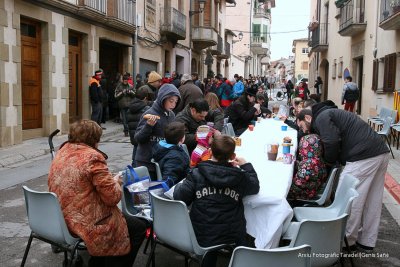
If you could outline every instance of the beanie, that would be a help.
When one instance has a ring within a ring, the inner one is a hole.
[[[157,72],[153,71],[151,72],[150,72],[148,80],[148,83],[151,83],[161,80],[162,78]]]

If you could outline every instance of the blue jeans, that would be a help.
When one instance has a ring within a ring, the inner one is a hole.
[[[101,102],[96,102],[98,103],[91,102],[92,109],[91,120],[92,120],[98,123],[98,125],[101,125],[101,121],[102,117],[103,107]]]

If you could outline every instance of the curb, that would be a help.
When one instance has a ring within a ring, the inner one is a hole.
[[[400,203],[400,186],[394,178],[388,173],[386,173],[385,176],[385,183],[384,185],[385,187],[392,196],[397,202],[399,205]]]

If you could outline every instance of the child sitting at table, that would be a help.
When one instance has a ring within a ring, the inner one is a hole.
[[[308,200],[314,198],[317,194],[321,186],[325,181],[327,177],[327,172],[326,167],[322,159],[323,151],[322,143],[320,137],[315,134],[311,134],[302,137],[299,144],[299,160],[297,164],[292,182],[292,184],[287,197],[288,201],[292,206],[296,206],[296,200]]]
[[[251,163],[247,163],[243,158],[236,157],[235,150],[235,142],[232,137],[225,135],[215,136],[211,144],[212,156],[211,160],[201,162],[189,173],[187,177],[182,183],[177,185],[174,191],[174,199],[183,201],[188,205],[193,204],[190,212],[190,216],[199,245],[205,247],[221,244],[227,244],[246,245],[245,239],[246,233],[246,221],[244,215],[244,207],[242,201],[243,197],[259,193],[259,181],[256,173]],[[217,257],[217,253],[210,252],[204,259],[203,266],[215,266]]]
[[[183,123],[174,121],[170,123],[165,127],[164,132],[165,139],[158,142],[153,148],[153,159],[159,164],[161,171],[163,179],[168,181],[169,186],[176,184],[186,177],[189,171],[189,158],[187,154],[180,145],[184,142],[185,136],[185,126]]]
[[[210,147],[215,131],[213,128],[206,125],[202,125],[198,127],[196,134],[197,145],[196,147],[191,154],[190,167],[196,167],[198,163],[202,161],[209,160],[211,157],[211,152]]]

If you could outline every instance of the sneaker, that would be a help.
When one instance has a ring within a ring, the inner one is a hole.
[[[106,130],[106,128],[104,127],[100,127],[103,129],[101,130]]]

